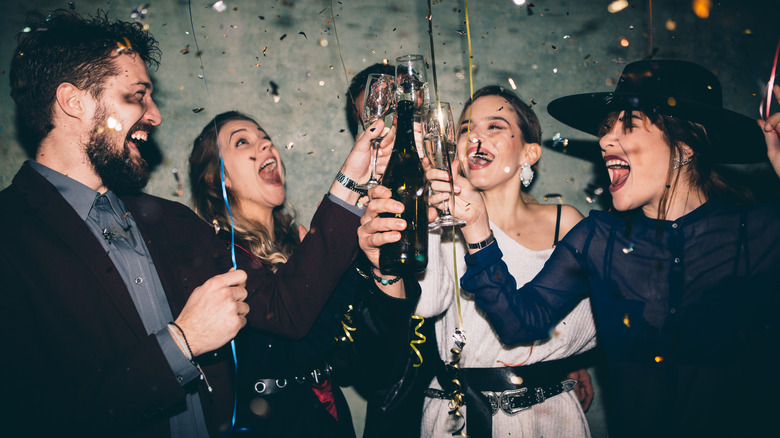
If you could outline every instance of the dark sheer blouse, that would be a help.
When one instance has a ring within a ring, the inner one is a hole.
[[[565,236],[536,278],[519,289],[503,261],[496,243],[466,258],[468,269],[460,281],[463,288],[474,292],[477,304],[486,312],[504,344],[530,341],[548,336],[552,327],[584,297],[591,295],[599,342],[606,352],[611,382],[614,386],[620,435],[635,434],[647,425],[651,431],[676,434],[685,426],[701,432],[705,415],[702,408],[725,395],[713,390],[727,374],[730,385],[753,385],[739,381],[754,380],[776,359],[780,278],[780,202],[740,208],[712,200],[674,222],[651,220],[638,211],[620,217],[610,212],[593,211]]]

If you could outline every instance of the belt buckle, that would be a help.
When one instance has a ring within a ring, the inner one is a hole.
[[[487,399],[490,406],[492,415],[495,416],[497,413],[500,407],[499,405],[500,395],[494,392],[490,391],[482,391],[482,393]]]
[[[524,398],[529,388],[522,388],[514,390],[507,390],[502,393],[499,401],[501,410],[502,410],[509,415],[513,415],[524,410],[528,410],[530,406],[514,406],[516,405],[512,402],[516,400],[520,401],[523,396]],[[538,400],[540,394],[536,394]],[[544,396],[542,395],[542,401]]]

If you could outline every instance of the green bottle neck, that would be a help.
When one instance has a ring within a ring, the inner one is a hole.
[[[396,140],[393,149],[402,154],[417,154],[414,139],[414,127],[413,123],[414,107],[413,103],[409,100],[400,100],[397,104],[397,125]]]

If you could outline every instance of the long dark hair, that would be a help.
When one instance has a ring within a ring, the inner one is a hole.
[[[236,111],[230,111],[218,115],[205,126],[194,142],[192,151],[189,158],[189,171],[191,192],[195,211],[206,221],[226,230],[230,230],[231,223],[222,193],[219,147],[217,140],[219,130],[227,123],[233,121],[248,121],[256,125],[259,129],[263,130],[253,118]],[[248,250],[266,266],[274,271],[290,257],[300,242],[292,208],[286,202],[273,210],[274,239],[271,239],[271,234],[262,224],[245,216],[240,209],[240,204],[231,189],[226,187],[227,194],[233,215],[233,224],[237,238],[249,246]]]
[[[633,111],[640,114],[642,121],[646,120],[659,129],[662,133],[664,141],[671,151],[667,174],[666,187],[658,206],[658,220],[665,220],[669,201],[674,194],[681,178],[685,178],[688,184],[701,190],[707,198],[714,198],[736,205],[751,204],[754,200],[752,194],[744,188],[731,184],[727,184],[715,170],[709,152],[710,148],[710,140],[705,127],[697,123],[666,115],[650,110],[625,110],[624,119],[631,119]],[[694,151],[690,164],[683,167],[683,171],[675,172],[674,165],[676,160],[683,156],[683,145],[689,146]],[[608,115],[602,124],[599,133],[600,138],[609,133],[620,117],[620,112],[613,112]],[[630,132],[635,128],[629,123],[623,123],[623,132]]]

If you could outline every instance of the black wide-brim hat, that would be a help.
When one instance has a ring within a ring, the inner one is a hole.
[[[618,111],[631,110],[642,110],[646,112],[654,112],[701,124],[706,128],[711,144],[711,151],[695,151],[708,156],[713,163],[756,163],[767,159],[765,141],[762,131],[754,119],[723,108],[721,86],[715,75],[706,69],[691,62],[676,60],[643,60],[626,65],[614,92],[602,92],[572,95],[556,99],[549,104],[547,109],[550,115],[564,124],[587,133],[598,136],[600,127],[608,114]]]

